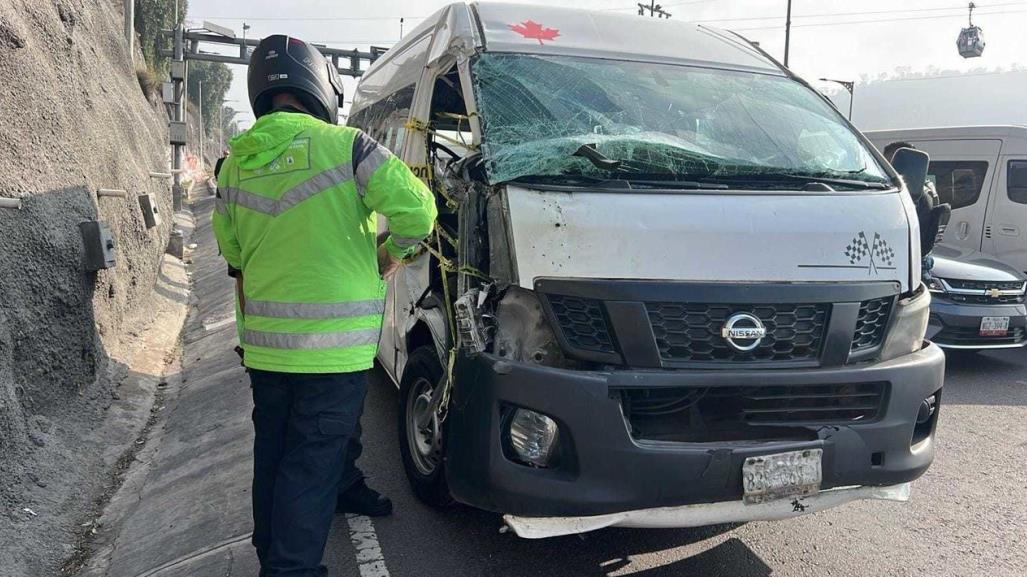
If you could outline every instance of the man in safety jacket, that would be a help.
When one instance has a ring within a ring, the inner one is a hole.
[[[254,404],[253,542],[261,563],[261,575],[318,575],[325,570],[319,565],[336,505],[344,511],[375,515],[391,513],[391,503],[366,486],[354,462],[360,451],[359,422],[366,389],[366,371],[372,367],[381,329],[386,275],[431,232],[437,214],[433,195],[402,161],[357,129],[335,125],[343,86],[334,67],[314,48],[298,39],[278,35],[265,38],[253,52],[248,74],[249,97],[257,120],[251,129],[233,139],[219,175],[213,226],[222,254],[239,281],[239,326],[245,366],[249,368]],[[387,217],[390,234],[380,247],[376,247],[377,213]]]

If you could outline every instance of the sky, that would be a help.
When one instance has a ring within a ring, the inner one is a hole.
[[[875,79],[902,69],[914,71],[992,69],[1027,65],[1027,0],[984,0],[975,2],[974,23],[983,29],[987,45],[983,58],[965,59],[959,56],[954,43],[961,28],[967,26],[967,2],[940,0],[793,0],[789,67],[811,81],[824,77],[845,80]],[[369,45],[388,46],[400,39],[401,24],[408,33],[426,16],[450,2],[441,0],[248,0],[191,0],[186,22],[198,27],[205,20],[234,29],[241,36],[244,21],[251,27],[246,33],[250,38],[283,33],[333,47],[367,49]],[[779,60],[783,58],[786,0],[664,0],[663,7],[676,19],[732,29],[757,42]],[[637,4],[626,0],[548,0],[547,5],[564,5],[637,14]],[[230,106],[248,111],[245,66],[232,66],[235,77],[228,97]],[[832,94],[839,89],[828,83],[817,86]],[[240,116],[244,127],[253,121],[251,112]],[[346,79],[347,100],[356,82]],[[847,106],[844,96],[838,97],[839,106]]]

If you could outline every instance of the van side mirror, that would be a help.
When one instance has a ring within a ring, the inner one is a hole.
[[[927,177],[929,165],[929,155],[925,152],[909,148],[900,148],[894,154],[891,163],[894,168],[904,180],[907,189],[914,203],[918,203],[923,195],[923,190]]]

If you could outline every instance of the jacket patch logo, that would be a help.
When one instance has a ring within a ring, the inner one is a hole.
[[[843,250],[843,255],[847,260],[849,264],[800,264],[798,268],[848,268],[865,270],[870,274],[878,274],[882,270],[896,270],[895,261],[896,253],[889,243],[881,237],[879,233],[874,233],[872,241],[864,231],[859,231]]]
[[[540,45],[544,45],[544,40],[553,41],[560,35],[558,29],[548,28],[531,20],[523,21],[525,22],[507,26],[513,31],[528,39],[537,39]]]

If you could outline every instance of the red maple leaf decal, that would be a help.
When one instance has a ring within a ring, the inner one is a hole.
[[[526,21],[515,25],[507,25],[511,30],[520,34],[526,38],[533,38],[538,40],[540,45],[544,45],[543,39],[551,41],[560,35],[558,29],[548,28],[531,20]]]

